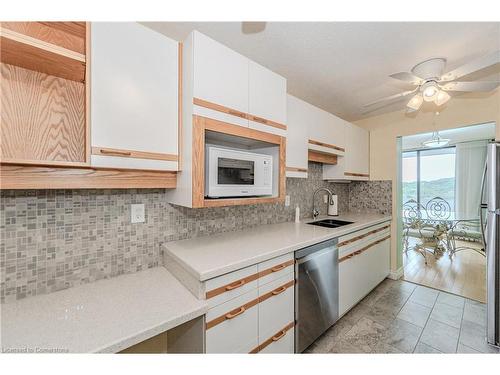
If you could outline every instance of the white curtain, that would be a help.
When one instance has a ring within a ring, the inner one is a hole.
[[[472,142],[460,143],[456,145],[455,170],[455,202],[456,212],[471,218],[477,218],[479,214],[479,209],[481,189],[481,181],[487,154],[487,145],[488,141],[474,141]]]

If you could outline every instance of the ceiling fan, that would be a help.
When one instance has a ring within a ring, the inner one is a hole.
[[[424,102],[433,102],[438,106],[445,104],[450,98],[449,92],[485,92],[494,90],[500,83],[497,81],[456,81],[460,78],[475,72],[494,65],[500,63],[500,50],[472,61],[444,74],[447,60],[444,58],[433,58],[422,62],[414,66],[410,72],[401,72],[390,75],[390,77],[404,82],[416,86],[414,89],[379,99],[363,106],[368,107],[388,101],[399,99],[413,95],[407,103],[407,112],[413,112],[418,111]]]

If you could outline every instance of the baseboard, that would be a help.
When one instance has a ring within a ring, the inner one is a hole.
[[[403,267],[400,267],[400,268],[394,271],[391,270],[388,276],[388,278],[393,279],[391,280],[396,280],[400,279],[403,275]]]

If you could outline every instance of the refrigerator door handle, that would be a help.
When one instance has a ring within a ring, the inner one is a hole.
[[[487,205],[483,204],[484,200],[484,193],[486,181],[487,171],[487,161],[485,161],[485,164],[482,177],[481,184],[480,204],[479,209],[480,227],[483,244],[484,251],[486,251],[487,245],[485,231],[485,224],[483,216],[483,212],[486,208],[487,210]]]

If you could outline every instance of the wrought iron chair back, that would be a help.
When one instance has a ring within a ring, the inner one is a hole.
[[[428,201],[425,207],[426,214],[429,221],[433,221],[437,222],[451,218],[451,207],[449,203],[444,199],[440,197],[435,197]]]
[[[425,209],[424,207],[415,200],[411,199],[409,200],[403,204],[403,218],[406,224],[409,224],[415,221],[423,219],[422,218],[422,213]]]

